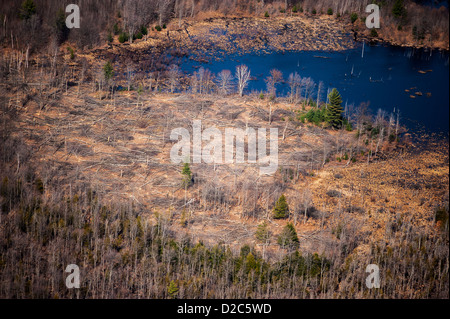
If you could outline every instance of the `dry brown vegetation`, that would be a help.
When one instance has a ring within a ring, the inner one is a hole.
[[[298,121],[295,111],[300,107],[280,99],[276,102],[264,101],[255,96],[225,97],[214,95],[119,92],[109,99],[100,91],[92,91],[92,84],[66,87],[62,80],[58,86],[41,91],[33,85],[7,83],[3,84],[2,113],[2,176],[3,180],[2,217],[1,293],[3,297],[72,296],[60,284],[63,264],[75,256],[70,249],[75,249],[78,262],[88,274],[83,284],[91,290],[78,292],[81,296],[100,297],[165,297],[168,280],[175,280],[181,288],[180,297],[339,297],[387,297],[402,298],[445,297],[448,285],[448,236],[441,233],[435,212],[442,208],[448,212],[448,144],[441,142],[427,150],[384,141],[375,156],[374,142],[366,146],[354,132],[326,130]],[[204,127],[278,127],[280,132],[280,167],[273,177],[260,177],[256,166],[245,165],[221,165],[191,164],[196,182],[186,190],[181,185],[181,166],[170,163],[170,131],[177,127],[191,127],[193,119],[202,119]],[[257,289],[249,292],[232,282],[225,281],[215,284],[218,273],[208,273],[195,279],[208,285],[201,289],[187,279],[197,270],[183,268],[184,263],[198,263],[180,255],[176,265],[167,271],[164,265],[178,249],[167,248],[157,264],[146,264],[158,240],[170,246],[171,239],[181,243],[187,238],[194,243],[200,241],[208,247],[215,245],[224,260],[240,254],[244,268],[231,276],[245,284],[241,276],[250,271],[249,251],[238,251],[245,244],[251,246],[257,263],[269,263],[255,274]],[[294,290],[285,290],[276,272],[288,259],[290,267],[300,267],[297,258],[278,246],[276,239],[288,221],[293,221],[300,240],[300,251],[303,256],[314,256],[306,274],[290,282]],[[365,266],[371,263],[381,264],[384,289],[374,292],[364,288]],[[290,208],[289,220],[274,220],[271,212],[280,194],[285,194]],[[256,226],[263,221],[269,221],[270,239],[262,245],[255,237]],[[32,262],[38,256],[46,260],[41,274],[31,280]],[[41,251],[34,257],[23,250],[27,245]],[[266,275],[275,286],[265,291]],[[335,159],[350,153],[349,159],[340,163]],[[14,261],[25,263],[18,274]],[[130,271],[137,271],[137,277],[126,279]],[[114,270],[103,264],[114,259]],[[104,281],[112,271],[115,275],[112,282]],[[315,258],[325,268],[315,269]],[[47,223],[38,216],[49,213]],[[145,270],[145,266],[156,271],[152,276]],[[43,282],[48,279],[53,282],[51,288]],[[73,233],[74,243],[65,237]],[[109,225],[112,232],[105,236]]]
[[[230,52],[289,50],[343,49],[353,46],[343,29],[348,22],[334,23],[334,17],[312,17],[309,11],[297,17],[279,13],[280,3],[266,2],[267,6],[254,8],[240,2],[235,17],[223,18],[221,11],[230,1],[210,2],[215,8],[194,0],[195,8],[173,9],[182,19],[169,25],[165,32],[150,31],[146,38],[127,45],[117,43],[88,50],[77,49],[72,59],[67,48],[54,42],[43,52],[32,54],[25,46],[4,42],[0,64],[0,298],[364,298],[448,298],[449,277],[448,236],[448,141],[425,137],[423,145],[409,135],[396,139],[402,129],[382,112],[375,117],[366,113],[364,106],[358,107],[351,118],[355,131],[337,130],[302,122],[300,115],[315,106],[301,97],[262,99],[254,94],[237,96],[233,88],[224,89],[207,70],[188,76],[181,75],[165,52],[177,56],[188,53],[198,59],[208,58],[198,53],[214,47]],[[174,143],[170,138],[171,129],[182,127],[191,131],[193,120],[202,120],[203,127],[279,128],[279,168],[274,176],[260,176],[257,165],[221,165],[191,164],[192,185],[183,188],[182,165],[171,164],[169,153]],[[82,289],[69,291],[64,284],[64,266],[75,262],[82,270]],[[365,285],[366,266],[370,264],[380,265],[382,289],[368,290]],[[299,237],[299,247],[281,246],[277,239],[291,222]],[[274,205],[283,193],[287,200],[290,214],[284,219],[274,219]],[[169,21],[171,9],[159,1],[160,6],[148,22]],[[358,9],[362,1],[340,1],[334,12]],[[115,76],[107,80],[103,68],[106,61],[114,61]],[[263,242],[256,235],[258,224],[267,223],[268,236]],[[282,17],[274,21],[260,17],[267,10]],[[315,1],[318,11],[328,6],[328,1]],[[255,18],[247,18],[249,10],[262,14]],[[168,288],[172,282],[179,288],[176,295]],[[106,24],[112,22],[102,15],[98,18]],[[128,89],[118,92],[118,84]]]
[[[363,21],[367,15],[364,8],[372,1],[348,0],[342,1],[322,0],[254,1],[216,0],[145,0],[102,1],[86,0],[78,2],[83,14],[83,25],[82,29],[58,30],[55,25],[59,12],[64,9],[58,0],[35,0],[36,11],[29,19],[20,19],[22,1],[3,1],[0,7],[0,16],[1,22],[0,37],[5,44],[25,51],[38,52],[54,43],[59,44],[67,40],[79,49],[93,48],[108,42],[108,36],[111,35],[117,43],[120,32],[128,33],[130,43],[134,42],[132,34],[138,33],[143,25],[148,29],[149,35],[143,35],[141,42],[161,34],[170,44],[174,44],[173,37],[187,36],[197,24],[201,26],[206,23],[216,25],[211,30],[222,37],[220,42],[231,39],[234,43],[242,36],[252,43],[251,47],[265,49],[261,44],[267,44],[281,50],[318,48],[323,49],[338,50],[350,46],[341,32],[352,33],[357,32],[357,36],[373,40]],[[386,0],[381,5],[381,27],[378,31],[378,39],[401,45],[438,48],[448,50],[448,9],[444,8],[437,9],[419,5],[413,1],[404,0],[407,16],[404,20],[393,16],[392,11],[394,0]],[[414,27],[424,36],[417,39],[412,35]],[[353,12],[359,16],[354,25],[350,21],[350,16]],[[154,27],[167,25],[167,29],[157,32]],[[296,37],[307,38],[312,42],[299,42]],[[205,45],[204,50],[212,44],[200,40],[198,44]],[[332,9],[333,15],[327,15],[328,9]],[[240,48],[249,49],[243,42]],[[152,49],[151,40],[146,47]],[[310,39],[309,34],[314,34],[315,39]],[[270,17],[264,18],[266,11]],[[223,35],[224,30],[230,33]]]

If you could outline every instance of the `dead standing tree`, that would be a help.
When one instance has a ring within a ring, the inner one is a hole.
[[[159,0],[158,3],[158,10],[157,10],[159,18],[159,24],[161,27],[170,14],[170,9],[173,4],[174,1],[172,0]]]
[[[282,82],[283,81],[283,77],[282,72],[276,69],[272,69],[270,72],[270,76],[267,77],[265,81],[266,83],[268,94],[270,95],[271,99],[275,99],[276,97],[276,85]]]
[[[138,6],[133,2],[135,1],[127,0],[124,2],[123,11],[123,16],[124,26],[127,31],[129,35],[129,42],[132,43],[133,41],[133,36],[138,28],[141,18],[141,16],[138,11]]]
[[[238,83],[238,90],[239,96],[243,97],[243,93],[245,89],[248,85],[250,78],[250,71],[246,65],[241,65],[236,67],[236,76]]]
[[[170,88],[170,92],[173,93],[174,93],[175,90],[179,83],[181,73],[179,68],[178,66],[173,64],[174,65],[171,65],[168,71],[168,77]]]
[[[232,75],[231,71],[227,70],[222,70],[218,75],[217,79],[217,83],[219,90],[220,94],[224,95],[228,95],[231,92],[232,88],[233,75]]]
[[[128,61],[127,64],[126,68],[126,72],[127,88],[129,92],[132,89],[135,76],[135,72],[134,67],[131,61]]]
[[[303,78],[301,82],[301,85],[303,89],[305,94],[304,97],[304,104],[305,106],[310,103],[309,102],[313,93],[313,91],[315,87],[316,84],[315,83],[310,77],[306,78]]]
[[[297,102],[298,100],[299,89],[301,84],[301,77],[297,72],[289,74],[288,83],[290,87],[290,97],[291,103]]]

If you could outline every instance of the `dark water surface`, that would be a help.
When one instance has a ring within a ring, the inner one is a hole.
[[[447,0],[416,0],[414,1],[420,4],[425,5],[436,8],[439,8],[443,6],[447,8],[449,7],[449,1]]]
[[[342,52],[301,52],[275,53],[267,55],[250,54],[246,55],[229,55],[222,61],[215,61],[208,63],[201,63],[185,59],[181,67],[190,74],[201,66],[215,73],[228,68],[234,73],[236,66],[240,64],[246,64],[255,78],[250,84],[247,91],[266,91],[266,86],[264,80],[273,68],[280,69],[286,81],[290,73],[297,72],[303,77],[311,77],[316,83],[323,81],[325,86],[322,99],[324,101],[327,89],[336,87],[341,93],[344,103],[358,105],[363,102],[370,102],[370,108],[374,114],[380,108],[386,111],[390,112],[396,109],[401,111],[402,124],[414,131],[423,128],[432,133],[442,133],[448,136],[449,128],[449,56],[448,52],[418,50],[414,49],[380,45],[372,46],[365,44],[364,57],[362,57],[362,47]],[[287,84],[283,84],[278,87],[278,94],[286,95],[289,91]],[[415,92],[421,92],[423,96],[417,96]],[[425,75],[418,71],[426,71]]]

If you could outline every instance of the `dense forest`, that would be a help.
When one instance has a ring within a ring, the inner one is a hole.
[[[81,0],[76,3],[80,6],[82,28],[69,30],[65,26],[65,6],[71,3],[54,0],[16,1],[11,0],[0,3],[0,18],[2,26],[0,37],[5,41],[12,42],[23,49],[28,47],[32,50],[46,47],[51,41],[62,42],[67,40],[81,47],[92,47],[106,42],[109,36],[120,29],[131,39],[143,28],[161,27],[171,21],[175,28],[180,28],[182,18],[203,18],[217,14],[226,16],[279,17],[295,14],[318,15],[333,15],[348,21],[366,17],[365,8],[372,0],[345,0],[341,1],[325,0],[252,0],[248,1],[232,0],[125,0],[118,1],[106,0],[99,1],[89,0]],[[390,33],[405,30],[402,36],[410,35],[430,42],[448,39],[448,9],[444,7],[438,9],[420,5],[420,1],[402,0],[378,0],[381,9],[382,25]]]

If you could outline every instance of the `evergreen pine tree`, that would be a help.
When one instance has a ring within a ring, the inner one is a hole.
[[[111,62],[108,61],[104,66],[103,68],[105,81],[107,82],[113,78],[114,74],[113,66],[112,66]]]
[[[191,185],[192,181],[192,174],[189,163],[185,163],[182,170],[183,179],[182,183],[184,188],[185,187],[189,187]]]
[[[299,239],[297,233],[293,224],[292,223],[288,223],[283,230],[278,239],[278,243],[281,247],[286,248],[293,248],[297,249],[299,246]]]
[[[270,231],[268,230],[268,226],[266,222],[262,223],[263,224],[258,225],[257,230],[255,234],[257,240],[262,243],[265,244],[269,241],[270,235]]]
[[[397,18],[404,18],[406,15],[406,8],[405,8],[403,0],[396,0],[393,7],[392,11],[393,15]]]
[[[168,292],[169,296],[171,299],[175,299],[177,294],[178,294],[179,289],[176,283],[173,280],[169,283],[168,288]]]
[[[257,270],[259,267],[258,263],[253,254],[250,252],[247,256],[245,260],[245,271],[247,274],[251,271],[253,270]]]
[[[341,103],[342,105],[342,99],[338,91],[334,88],[330,94],[329,97],[330,105],[329,103],[328,108],[326,114],[326,120],[332,127],[337,128],[341,127],[343,122],[342,114],[344,110],[343,109]]]
[[[19,15],[22,20],[26,20],[30,19],[32,15],[36,13],[36,7],[33,0],[25,0],[22,4],[21,6],[20,13]]]
[[[62,43],[67,40],[67,38],[69,34],[70,29],[67,28],[66,23],[66,18],[64,10],[60,9],[61,10],[58,10],[56,18],[54,27],[55,29],[56,37],[59,43]]]
[[[287,217],[289,210],[288,203],[287,205],[286,199],[284,195],[281,195],[281,196],[276,203],[274,209],[274,218],[277,219],[282,219]]]

